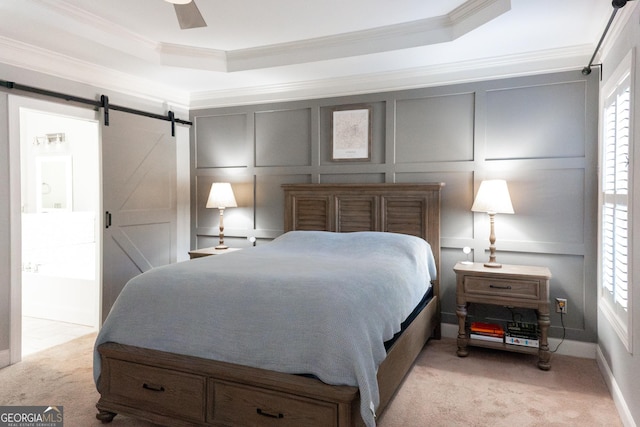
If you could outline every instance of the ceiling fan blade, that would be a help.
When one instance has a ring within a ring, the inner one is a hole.
[[[174,7],[179,24],[181,29],[188,29],[193,28],[206,27],[207,25],[202,16],[194,0],[186,4],[174,4]]]

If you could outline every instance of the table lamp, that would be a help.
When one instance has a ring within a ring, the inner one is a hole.
[[[506,181],[504,180],[486,180],[481,182],[480,186],[471,210],[475,212],[485,212],[489,215],[490,223],[490,257],[489,262],[484,264],[486,267],[495,268],[500,268],[503,266],[496,261],[496,248],[495,243],[496,239],[494,227],[495,218],[495,214],[499,213],[514,214],[514,210],[511,201]]]
[[[222,250],[229,248],[224,243],[224,228],[223,217],[225,208],[232,207],[237,207],[237,205],[232,188],[230,183],[213,183],[211,187],[208,199],[206,204],[206,208],[218,208],[220,213],[219,226],[219,245],[214,248]]]

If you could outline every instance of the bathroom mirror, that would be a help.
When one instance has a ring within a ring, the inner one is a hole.
[[[37,212],[68,211],[72,211],[72,160],[71,156],[37,156],[36,161],[36,202]]]

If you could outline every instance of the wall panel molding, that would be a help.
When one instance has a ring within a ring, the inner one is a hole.
[[[486,261],[489,242],[487,215],[470,211],[476,190],[483,179],[504,178],[509,182],[516,214],[497,216],[496,223],[498,257],[504,262],[550,266],[554,277],[551,282],[552,296],[567,297],[571,308],[566,320],[568,338],[589,342],[596,341],[596,287],[594,282],[596,214],[592,211],[596,203],[597,118],[598,76],[585,76],[575,71],[379,93],[197,110],[191,112],[199,157],[207,161],[192,164],[193,194],[207,193],[199,185],[210,185],[211,179],[227,179],[253,197],[237,210],[235,220],[225,217],[225,239],[242,246],[250,234],[262,236],[260,243],[281,233],[284,197],[280,184],[301,182],[318,183],[446,182],[442,195],[442,260],[443,320],[455,321],[455,276],[451,270],[456,261],[463,260],[462,247],[470,245],[475,261]],[[330,156],[330,114],[333,107],[352,104],[373,106],[372,160],[368,162],[333,162]],[[193,196],[192,212],[199,214],[192,233],[192,244],[208,244],[216,235],[217,214],[196,205],[201,198]],[[552,314],[552,334],[560,336],[559,318]]]

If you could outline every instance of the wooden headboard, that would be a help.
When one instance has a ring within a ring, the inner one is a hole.
[[[367,231],[381,231],[407,234],[421,237],[430,243],[439,270],[440,264],[440,193],[444,183],[414,184],[393,184],[284,184],[285,201],[284,226],[285,231],[300,230],[316,230],[340,232]]]

